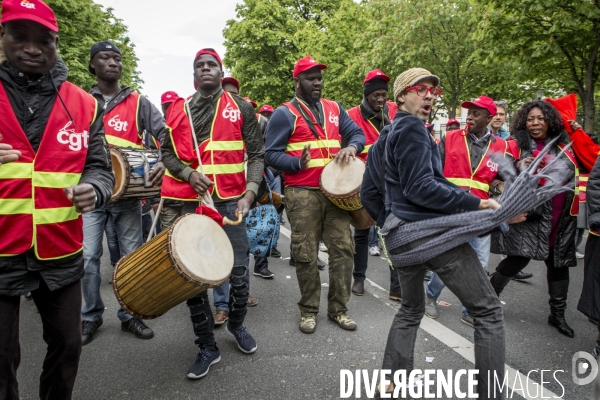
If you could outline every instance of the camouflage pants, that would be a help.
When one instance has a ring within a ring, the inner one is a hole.
[[[334,205],[318,190],[313,190],[295,187],[285,187],[285,202],[286,212],[291,225],[291,243],[293,256],[296,260],[296,271],[301,294],[301,298],[298,304],[302,315],[317,315],[319,308],[321,289],[320,275],[317,267],[318,249],[319,241],[321,237],[328,248],[329,262],[328,314],[335,316],[348,312],[346,305],[350,298],[352,277],[354,244],[350,229],[348,212],[340,209]]]

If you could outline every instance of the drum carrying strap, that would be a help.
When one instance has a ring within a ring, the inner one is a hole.
[[[309,117],[303,108],[300,106],[296,97],[294,97],[290,102],[294,107],[302,116],[305,120],[312,133],[318,141],[319,140],[321,139],[316,131],[315,127],[314,129],[314,124],[318,124],[322,126],[317,120],[317,122],[313,122]]]

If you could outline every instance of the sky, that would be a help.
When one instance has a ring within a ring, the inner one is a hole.
[[[135,53],[139,59],[138,68],[144,81],[141,94],[147,95],[156,106],[160,106],[160,95],[171,89],[184,98],[193,93],[193,58],[198,50],[205,47],[212,47],[223,57],[225,53],[223,31],[227,20],[236,18],[235,6],[240,0],[219,0],[215,2],[206,0],[174,0],[168,1],[160,0],[93,0],[104,7],[112,7],[116,17],[122,19],[128,28],[129,36],[135,44]]]

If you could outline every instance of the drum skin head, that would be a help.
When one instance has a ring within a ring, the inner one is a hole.
[[[328,163],[322,171],[321,182],[323,189],[334,196],[344,196],[356,192],[359,187],[361,186],[365,169],[365,163],[358,158],[354,158],[347,163],[343,161],[341,162],[336,162],[332,161]]]
[[[126,187],[126,182],[124,182],[129,173],[129,164],[126,157],[115,147],[111,147],[110,150],[111,159],[113,167],[113,171],[115,178],[114,192],[112,198],[117,198],[121,196]]]
[[[223,282],[231,273],[234,261],[233,250],[230,241],[222,227],[209,217],[197,214],[189,214],[180,218],[172,228],[170,245],[171,251],[171,256],[181,270],[194,279],[209,284],[217,285]]]

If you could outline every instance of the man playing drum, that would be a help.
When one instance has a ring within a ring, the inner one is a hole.
[[[100,108],[104,109],[104,123],[106,139],[111,146],[138,149],[143,148],[142,135],[145,130],[161,143],[166,133],[165,122],[161,113],[146,97],[134,92],[130,87],[120,86],[119,81],[122,75],[121,51],[112,43],[104,41],[94,44],[90,51],[89,71],[97,77],[98,84],[93,86],[90,92],[98,101]],[[142,207],[140,199],[126,199],[112,202],[89,213],[84,216],[84,250],[85,272],[82,284],[84,303],[82,310],[82,337],[84,345],[91,342],[96,331],[103,323],[102,316],[105,308],[100,293],[100,258],[102,254],[102,241],[107,219],[111,218],[116,231],[121,257],[137,249],[142,243]],[[155,334],[143,321],[126,313],[122,308],[117,313],[123,331],[133,333],[137,338],[150,339]],[[164,167],[160,161],[151,170],[149,178],[153,186],[159,185],[164,173]]]
[[[321,284],[317,261],[319,241],[322,237],[329,251],[329,268],[330,274],[328,300],[328,317],[345,330],[355,330],[357,325],[347,314],[347,304],[350,296],[354,250],[351,235],[348,212],[336,207],[319,189],[319,181],[325,165],[332,159],[336,162],[348,162],[364,149],[365,138],[362,131],[338,103],[321,98],[323,64],[319,64],[308,55],[295,64],[293,74],[295,96],[293,100],[277,108],[270,119],[266,136],[266,164],[283,171],[285,179],[286,212],[291,225],[292,235],[292,252],[296,260],[296,271],[302,297],[298,303],[301,313],[300,331],[312,334],[316,328],[316,317],[319,307]],[[349,144],[341,150],[342,139]]]
[[[209,192],[219,213],[233,220],[246,216],[255,199],[264,166],[264,146],[254,110],[250,104],[237,95],[222,91],[223,70],[221,59],[214,49],[207,48],[199,51],[194,60],[194,79],[199,88],[188,103],[180,98],[173,103],[167,115],[167,124],[172,131],[163,144],[163,158],[167,171],[160,196],[184,201],[180,214],[193,213],[198,205],[198,195],[203,196]],[[234,250],[234,261],[230,280],[229,317],[226,329],[236,339],[239,349],[247,355],[257,350],[256,342],[243,325],[246,313],[249,289],[248,261],[249,257],[249,246],[245,223],[237,225],[226,225],[224,229]],[[208,374],[210,366],[220,361],[221,357],[213,335],[214,321],[207,293],[203,293],[187,301],[196,338],[195,342],[200,348],[196,361],[189,369],[187,375],[189,379],[198,379]],[[195,142],[199,143],[199,149],[202,166],[198,161]],[[244,149],[247,154],[247,174],[244,170]]]
[[[366,142],[365,147],[361,153],[356,156],[367,162],[368,150],[378,139],[383,128],[391,123],[394,117],[397,107],[392,107],[387,103],[389,77],[380,70],[376,69],[369,72],[363,82],[363,99],[360,105],[348,110],[348,114],[364,132]],[[364,293],[364,283],[368,262],[368,254],[379,255],[378,245],[378,236],[375,226],[365,229],[355,229],[354,235],[355,247],[352,293],[361,297]],[[396,273],[392,269],[390,285],[390,299],[400,301],[400,288]]]
[[[30,292],[41,318],[43,339],[48,346],[44,364],[36,364],[35,369],[42,367],[39,394],[42,399],[71,399],[81,352],[81,278],[85,272],[82,252],[83,224],[81,215],[104,205],[110,198],[114,183],[107,146],[102,130],[101,110],[90,95],[67,81],[68,73],[66,65],[57,54],[58,26],[54,12],[42,1],[3,0],[0,33],[3,47],[0,71],[0,261],[0,399],[19,400],[17,373],[21,357],[19,341],[19,312],[22,296]]]

